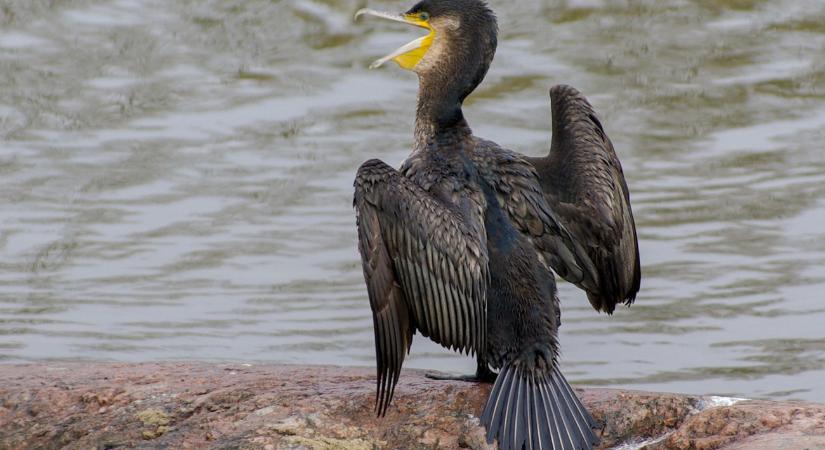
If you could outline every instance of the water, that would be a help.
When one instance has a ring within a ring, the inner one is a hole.
[[[416,77],[391,66],[368,72],[369,62],[416,36],[418,31],[376,19],[353,24],[350,17],[365,1],[260,0],[90,1],[0,0],[0,360],[10,363],[51,360],[226,360],[373,365],[372,325],[356,247],[351,183],[359,163],[375,156],[397,166],[410,150]],[[638,225],[643,267],[642,290],[635,305],[610,317],[593,312],[581,291],[561,283],[563,368],[571,380],[591,384],[694,393],[825,401],[825,178],[825,4],[817,0],[558,1],[492,3],[500,16],[501,39],[496,59],[484,84],[468,101],[464,111],[476,133],[527,154],[543,155],[549,141],[549,86],[563,81],[584,90],[599,111],[624,165]],[[406,366],[468,372],[475,365],[418,337]],[[399,11],[411,6],[405,2],[369,2],[370,7]]]

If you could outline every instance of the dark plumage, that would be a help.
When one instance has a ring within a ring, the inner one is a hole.
[[[582,243],[593,265],[589,271],[597,275],[588,286],[588,280],[567,279],[585,289],[592,306],[598,311],[613,312],[617,303],[632,304],[640,287],[641,272],[635,224],[630,204],[629,193],[620,163],[612,144],[592,107],[583,95],[573,87],[560,85],[550,89],[553,135],[549,156],[541,158],[525,158],[536,167],[547,202],[559,215],[560,220],[577,241]]]
[[[354,183],[359,245],[374,322],[378,376],[377,413],[383,416],[389,407],[404,359],[416,331],[450,349],[477,354],[479,378],[490,378],[490,368],[500,370],[481,417],[490,442],[497,438],[500,449],[590,449],[599,441],[592,429],[597,426],[558,369],[559,306],[553,270],[588,291],[595,308],[612,311],[616,298],[632,298],[638,288],[638,254],[630,267],[625,249],[635,246],[635,232],[620,165],[594,114],[586,126],[578,126],[579,110],[561,108],[553,93],[554,126],[553,150],[547,159],[530,159],[473,135],[461,111],[461,104],[485,76],[496,47],[496,18],[480,0],[434,0],[418,3],[405,17],[425,17],[436,38],[413,68],[420,80],[413,152],[398,170],[374,158],[359,167]],[[572,88],[556,87],[554,93],[572,93]],[[619,214],[584,214],[592,209]],[[627,229],[632,230],[632,246],[627,242]],[[610,256],[614,248],[622,249],[619,257]],[[616,192],[623,194],[617,207]],[[580,107],[587,102],[567,103]]]

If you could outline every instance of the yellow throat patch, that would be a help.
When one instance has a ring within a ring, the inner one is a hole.
[[[423,20],[418,14],[405,15],[405,20],[412,24],[429,30],[429,33],[420,40],[419,46],[395,57],[392,59],[402,68],[408,70],[412,70],[423,58],[431,46],[435,36],[435,30],[429,24],[427,20]]]

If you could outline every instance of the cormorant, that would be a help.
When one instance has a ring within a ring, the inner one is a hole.
[[[559,370],[557,330],[561,319],[553,271],[586,290],[595,309],[612,312],[617,302],[631,303],[639,287],[639,263],[634,224],[622,171],[608,139],[587,101],[574,88],[555,86],[551,91],[553,106],[553,140],[548,158],[529,158],[472,135],[461,109],[464,99],[480,84],[492,61],[497,41],[496,17],[482,0],[423,0],[401,15],[361,9],[355,17],[367,14],[414,25],[429,32],[370,65],[376,67],[391,59],[420,77],[413,152],[398,170],[375,158],[360,165],[354,182],[359,248],[373,316],[378,376],[376,414],[385,415],[415,331],[450,349],[477,355],[477,379],[496,380],[481,417],[490,443],[497,438],[500,449],[590,449],[598,443],[594,421]]]

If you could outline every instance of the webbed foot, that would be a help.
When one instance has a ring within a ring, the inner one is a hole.
[[[485,365],[483,366],[479,365],[475,374],[465,375],[452,375],[439,372],[429,372],[425,374],[425,377],[436,380],[448,380],[459,381],[493,383],[498,375]]]
[[[440,372],[425,372],[425,377],[430,379],[437,380],[443,380],[462,381],[475,382],[479,381],[477,378],[476,374],[460,375],[453,375],[447,374]]]

